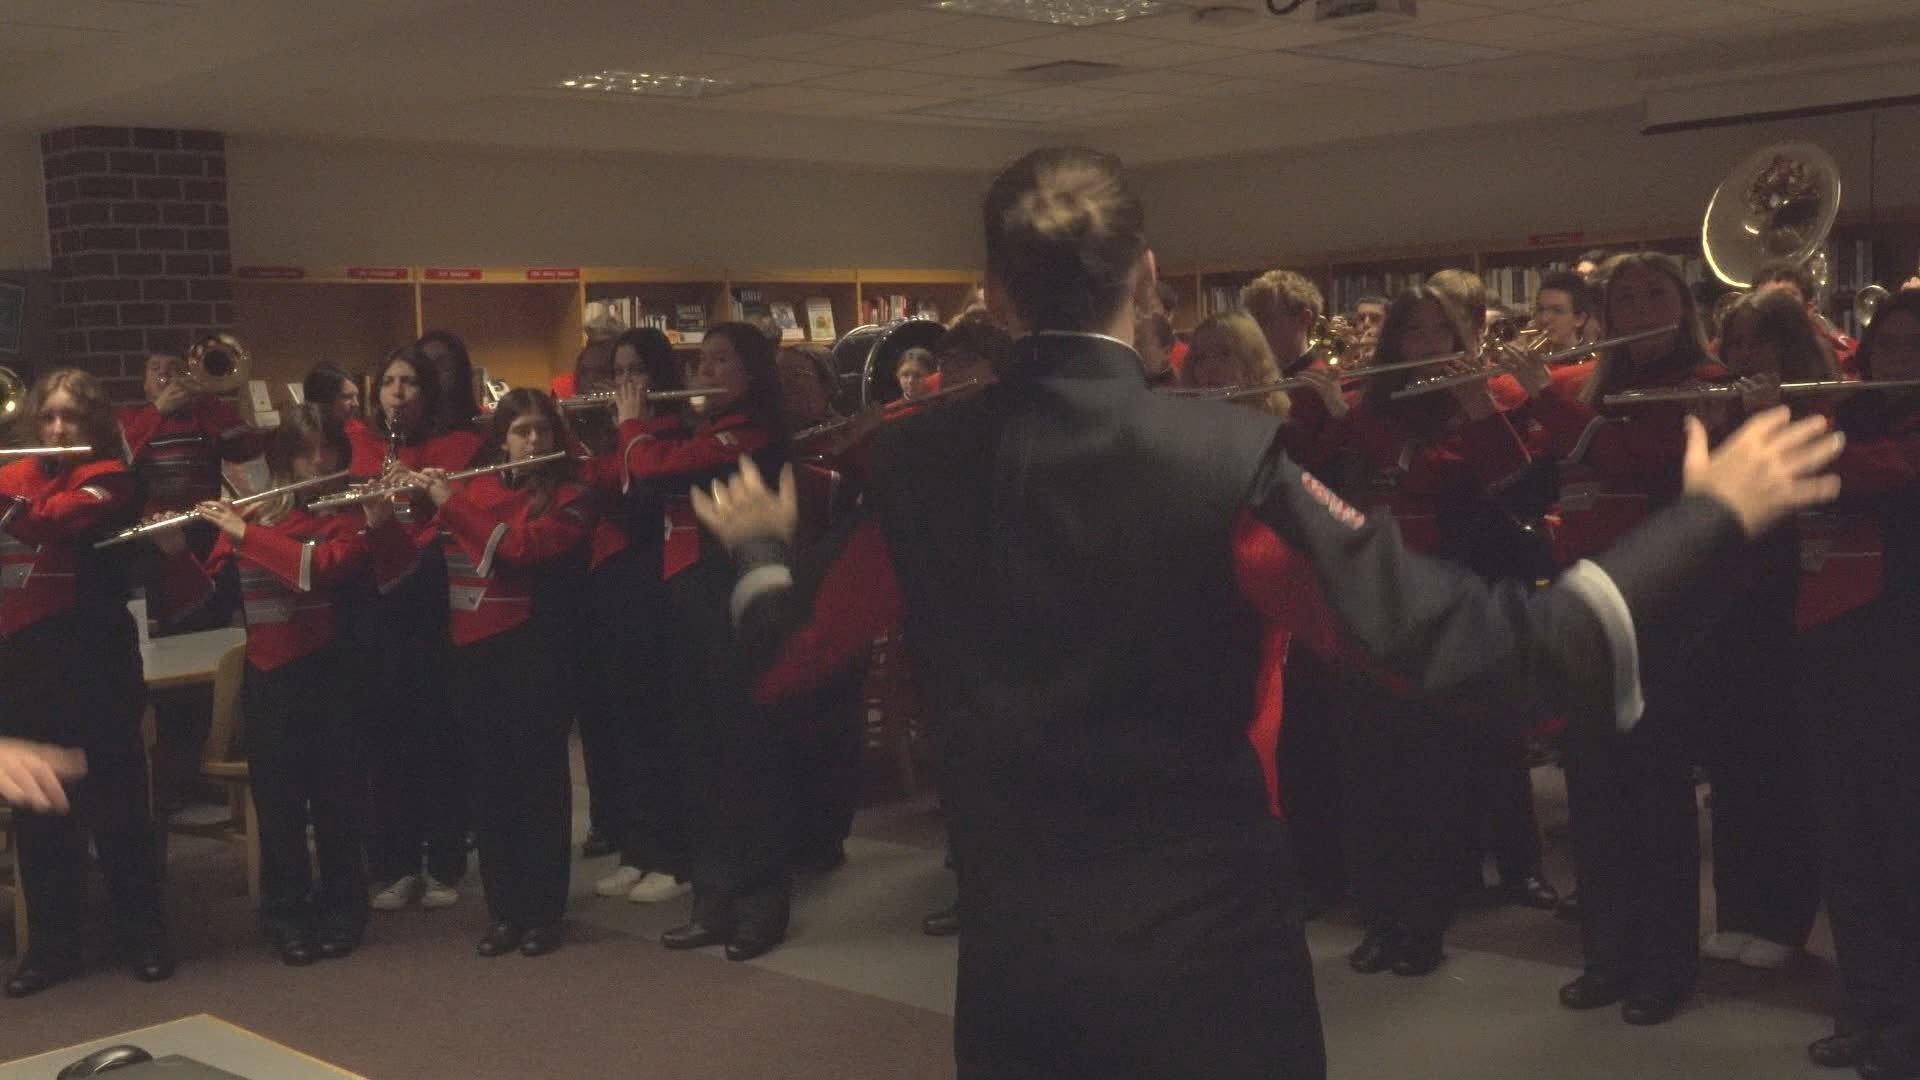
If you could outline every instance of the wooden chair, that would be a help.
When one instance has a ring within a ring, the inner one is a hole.
[[[220,785],[228,792],[230,811],[228,819],[208,825],[169,823],[169,831],[244,843],[247,869],[247,895],[256,902],[260,898],[260,850],[257,812],[252,796],[249,766],[244,753],[241,693],[245,667],[245,644],[236,644],[222,656],[214,672],[211,719],[199,771],[200,778]]]
[[[26,899],[21,880],[14,820],[10,808],[0,805],[0,841],[5,842],[0,847],[13,853],[14,859],[11,882],[7,887],[12,896],[14,929],[14,944],[17,956],[25,954],[29,940]]]

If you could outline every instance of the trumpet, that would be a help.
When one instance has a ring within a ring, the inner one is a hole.
[[[1191,387],[1159,391],[1172,396],[1187,397],[1203,400],[1228,400],[1285,391],[1310,386],[1312,381],[1295,376],[1269,383],[1241,386],[1195,388]],[[1353,382],[1388,373],[1425,367],[1460,360],[1474,354],[1462,352],[1425,359],[1398,362],[1376,366],[1372,365],[1334,373],[1342,383]]]
[[[157,532],[180,527],[200,517],[200,513],[196,510],[156,518],[114,534],[95,543],[94,548],[104,548],[136,539]],[[236,508],[263,502],[281,496],[331,483],[347,476],[347,471],[343,470],[326,475],[283,485],[232,500],[231,505]]]
[[[29,447],[0,449],[0,460],[10,460],[15,458],[57,456],[87,456],[93,453],[92,446],[55,446],[51,447]]]
[[[1315,318],[1309,333],[1307,353],[1320,355],[1329,366],[1336,367],[1359,356],[1361,348],[1358,331],[1343,315],[1330,317],[1322,315]]]
[[[1446,390],[1476,382],[1487,381],[1513,371],[1517,365],[1505,363],[1493,363],[1474,371],[1418,381],[1392,393],[1395,400]],[[1540,362],[1548,366],[1613,347],[1673,333],[1678,329],[1678,323],[1668,326],[1577,345],[1564,350],[1549,352],[1540,357]],[[1517,347],[1534,356],[1545,342],[1543,335]]]
[[[789,436],[792,443],[804,442],[851,427],[858,422],[858,415],[824,422],[801,430]],[[940,389],[913,400],[908,404],[918,406],[983,385],[980,379],[969,379]]]
[[[1742,397],[1750,390],[1766,391],[1764,385],[1756,387],[1739,382],[1666,389],[1630,391],[1607,395],[1602,400],[1603,404],[1611,406],[1648,404],[1662,402],[1693,402]],[[1920,387],[1920,378],[1879,380],[1823,380],[1782,383],[1775,388],[1780,397],[1787,398],[1878,391],[1912,390]]]
[[[309,509],[316,511],[332,510],[391,496],[405,491],[420,490],[421,485],[416,483],[386,484],[374,483],[360,489],[318,499],[309,505]],[[540,465],[570,457],[567,450],[558,450],[516,461],[498,463],[451,473],[446,476],[447,481],[464,480],[483,475]]]

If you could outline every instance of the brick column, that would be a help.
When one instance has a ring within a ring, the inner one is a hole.
[[[142,399],[141,380],[148,350],[165,345],[182,346],[231,325],[231,270],[223,135],[214,132],[115,127],[81,127],[52,132],[41,137],[55,293],[56,364],[80,367],[103,379],[117,401]]]

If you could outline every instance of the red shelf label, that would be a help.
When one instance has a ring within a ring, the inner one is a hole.
[[[235,268],[234,277],[247,280],[297,280],[305,277],[305,268],[290,266],[244,266]]]
[[[1535,247],[1549,247],[1578,245],[1585,242],[1586,234],[1582,231],[1572,231],[1557,233],[1537,234],[1529,236],[1529,245]]]
[[[562,267],[535,267],[527,269],[526,278],[530,281],[571,281],[580,279],[580,269],[576,267],[572,268]]]
[[[357,280],[406,281],[409,273],[405,267],[348,267],[345,272],[348,278]]]
[[[476,281],[482,278],[482,270],[478,268],[426,268],[423,273],[425,279],[431,281]]]

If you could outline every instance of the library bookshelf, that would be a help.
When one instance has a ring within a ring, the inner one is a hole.
[[[252,353],[255,378],[268,382],[276,404],[287,399],[286,383],[299,381],[314,364],[329,360],[351,371],[369,372],[392,350],[433,329],[451,330],[467,342],[475,364],[515,386],[545,386],[552,376],[570,371],[584,338],[589,305],[628,301],[628,310],[658,319],[683,349],[697,349],[698,333],[683,333],[676,320],[696,314],[704,327],[739,316],[742,295],[754,297],[754,304],[790,304],[804,335],[808,332],[807,301],[824,299],[829,303],[836,337],[898,304],[921,305],[944,319],[956,314],[979,277],[977,271],[887,268],[768,269],[518,266],[241,266],[234,269],[234,332]]]

